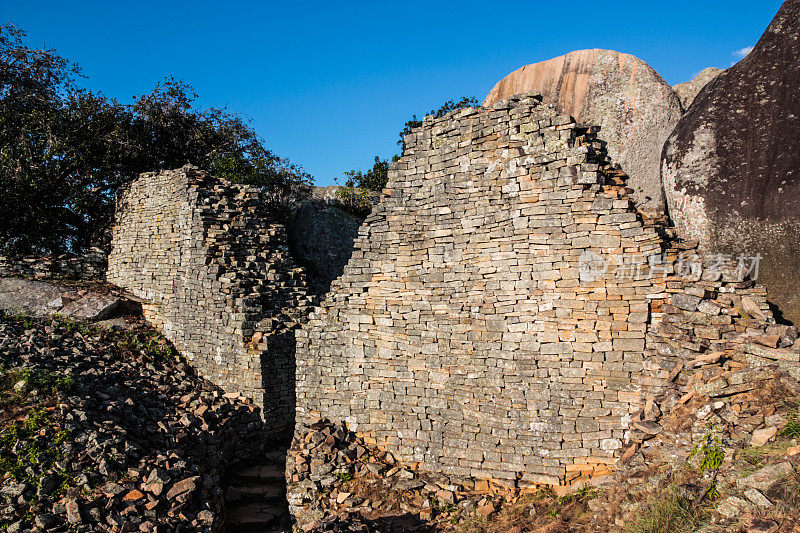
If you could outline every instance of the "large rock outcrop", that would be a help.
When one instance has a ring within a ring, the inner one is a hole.
[[[703,70],[699,73],[690,81],[677,84],[672,87],[680,99],[683,110],[688,110],[690,106],[698,94],[707,84],[718,76],[723,70],[714,67],[710,67]]]
[[[797,289],[797,274],[800,269],[800,142],[795,134],[800,127],[800,0],[787,0],[752,52],[740,62],[723,73],[702,91],[670,137],[664,149],[662,164],[662,176],[671,216],[680,234],[688,239],[698,239],[705,250],[734,255],[763,256],[759,280],[767,286],[771,299],[780,306],[786,317],[797,323],[800,319],[800,294]]]
[[[22,278],[0,278],[0,310],[9,314],[19,314],[29,315],[39,318],[56,315],[74,320],[89,321],[99,321],[107,319],[120,311],[135,309],[135,304],[124,300],[118,296],[105,291],[101,292],[76,288],[53,283]]]
[[[659,173],[659,162],[664,142],[674,128],[682,114],[681,104],[674,91],[655,70],[642,60],[631,55],[613,51],[593,49],[577,51],[547,61],[524,66],[502,79],[491,91],[484,102],[484,107],[515,94],[530,91],[538,92],[561,113],[568,114],[580,122],[601,126],[599,138],[607,142],[609,154],[631,178],[629,184],[634,190],[634,199],[640,209],[652,212],[664,211],[664,199]]]

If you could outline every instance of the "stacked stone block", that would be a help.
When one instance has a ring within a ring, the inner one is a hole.
[[[670,373],[662,375],[668,383],[682,375],[691,375],[693,369],[721,361],[732,360],[747,366],[774,365],[800,380],[800,344],[797,327],[778,323],[767,298],[766,289],[738,273],[740,265],[732,260],[722,265],[712,256],[703,258],[697,264],[701,267],[690,276],[681,276],[672,271],[667,279],[667,293],[662,300],[654,302],[653,320],[648,332],[649,357],[661,358],[661,366]],[[668,252],[670,263],[680,265],[688,258],[699,257],[697,251],[672,248]]]
[[[645,219],[634,209],[624,175],[611,166],[594,128],[576,124],[570,117],[559,115],[536,94],[526,93],[484,108],[461,110],[437,119],[427,117],[422,126],[405,137],[406,151],[390,170],[388,194],[361,226],[351,261],[297,337],[297,422],[325,418],[342,422],[407,463],[418,463],[421,469],[458,477],[490,478],[521,487],[563,483],[608,471],[630,439],[631,419],[647,399],[656,398],[684,366],[682,362],[706,350],[697,339],[704,330],[692,327],[680,341],[699,348],[694,351],[675,346],[664,327],[683,312],[669,302],[694,288],[694,281],[675,275],[675,258],[682,250],[669,246],[670,230],[655,220]],[[720,292],[748,291],[747,285],[711,280],[700,302]],[[765,313],[757,329],[775,326],[759,288],[748,293]],[[739,320],[739,333],[748,328]],[[743,337],[730,342],[743,346]]]
[[[146,301],[143,305],[146,318],[163,330],[165,334],[202,374],[228,392],[251,398],[262,408],[264,417],[277,435],[284,435],[292,426],[294,399],[294,331],[305,318],[310,302],[302,270],[293,263],[288,253],[284,228],[271,220],[263,209],[258,188],[228,183],[188,166],[178,170],[144,174],[122,191],[118,205],[107,279]]]
[[[622,447],[630,414],[638,409],[642,390],[652,385],[656,371],[643,360],[650,295],[664,291],[652,283],[611,277],[594,282],[581,282],[581,253],[592,250],[610,259],[633,253],[648,257],[662,252],[662,240],[654,228],[645,226],[621,187],[605,183],[606,156],[592,129],[580,126],[541,102],[539,95],[527,94],[486,109],[466,109],[435,120],[427,118],[422,127],[405,138],[406,152],[390,171],[389,196],[376,208],[361,229],[352,260],[298,339],[298,419],[320,416],[347,421],[350,427],[371,437],[406,461],[423,463],[425,469],[461,476],[488,477],[526,484],[561,483],[570,472],[606,467]]]
[[[51,278],[78,280],[104,280],[107,263],[107,254],[99,248],[92,248],[81,254],[67,254],[52,256],[28,256],[16,257],[0,256],[0,277],[18,276],[35,279],[53,279]]]

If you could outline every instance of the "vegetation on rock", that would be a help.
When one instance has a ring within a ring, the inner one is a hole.
[[[255,407],[237,398],[227,396],[197,375],[162,336],[144,325],[132,331],[111,331],[58,318],[44,320],[0,315],[0,530],[116,531],[220,528],[222,503],[218,488],[222,473],[232,461],[253,456],[265,445],[260,436],[263,426]]]

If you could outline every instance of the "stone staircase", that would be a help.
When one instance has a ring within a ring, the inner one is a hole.
[[[225,481],[226,526],[224,530],[228,533],[253,532],[268,533],[282,533],[291,531],[284,473],[286,455],[284,450],[275,450],[266,453],[260,462],[242,464],[229,473]]]

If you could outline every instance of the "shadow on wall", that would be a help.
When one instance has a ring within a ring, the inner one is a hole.
[[[295,425],[295,411],[296,393],[295,389],[296,367],[295,355],[296,351],[296,344],[295,331],[289,330],[270,336],[268,341],[272,349],[262,353],[260,358],[262,386],[264,391],[264,398],[262,412],[264,421],[275,424],[280,421],[279,427],[273,425],[272,430],[275,444],[281,446],[288,447],[291,441]],[[286,358],[281,361],[276,361],[275,357]]]
[[[300,204],[295,214],[287,223],[287,236],[292,257],[307,270],[309,284],[316,295],[322,296],[328,292],[332,281],[341,275],[352,254],[356,236],[363,220],[323,200],[311,199]]]

